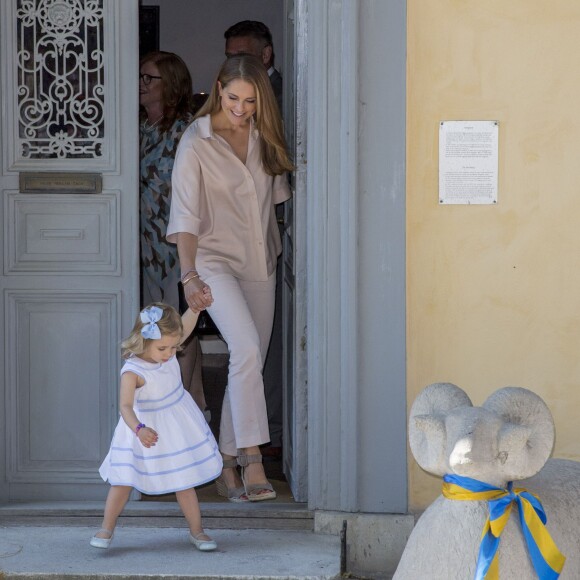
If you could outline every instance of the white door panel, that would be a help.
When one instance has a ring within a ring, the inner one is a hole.
[[[104,498],[107,488],[98,477],[98,467],[107,451],[118,414],[119,339],[130,329],[138,308],[138,145],[137,141],[138,73],[138,0],[3,0],[0,5],[1,47],[2,167],[0,178],[3,264],[0,274],[3,367],[0,376],[0,500]],[[22,173],[45,186],[45,193],[28,193],[20,188]],[[97,193],[83,193],[92,180],[98,181]]]

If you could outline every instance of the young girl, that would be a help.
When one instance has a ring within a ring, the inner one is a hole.
[[[216,442],[200,410],[182,384],[179,365],[175,356],[179,346],[193,331],[198,315],[188,308],[182,319],[173,307],[161,303],[155,303],[143,310],[137,319],[130,335],[121,345],[123,358],[127,359],[121,371],[120,396],[120,419],[113,436],[110,450],[99,470],[103,479],[111,484],[106,503],[102,527],[89,542],[95,548],[108,548],[112,540],[115,526],[133,488],[143,493],[153,495],[174,492],[189,525],[191,543],[201,551],[215,550],[218,544],[203,532],[199,505],[194,487],[216,479],[222,470],[222,460]]]

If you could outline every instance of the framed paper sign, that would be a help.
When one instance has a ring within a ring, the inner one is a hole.
[[[497,204],[498,195],[498,121],[441,121],[439,128],[439,204]]]

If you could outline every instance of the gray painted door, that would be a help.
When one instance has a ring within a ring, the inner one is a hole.
[[[129,331],[138,307],[138,229],[137,212],[138,180],[137,111],[138,63],[138,0],[97,0],[93,2],[32,0],[3,0],[0,6],[1,37],[2,167],[0,178],[2,201],[2,266],[0,277],[3,364],[0,376],[0,501],[20,500],[95,499],[104,497],[107,489],[96,471],[107,451],[117,416],[117,402],[120,337]]]
[[[283,370],[284,402],[284,470],[295,500],[303,502],[308,501],[307,397],[306,305],[305,301],[306,291],[306,228],[305,200],[306,188],[306,19],[307,4],[305,0],[285,0],[284,41],[285,50],[284,75],[284,114],[286,134],[296,167],[292,180],[293,197],[284,207],[282,270],[283,344],[284,361]]]

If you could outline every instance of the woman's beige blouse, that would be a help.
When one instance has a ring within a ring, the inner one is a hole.
[[[172,198],[167,234],[168,241],[176,243],[177,233],[184,232],[198,236],[196,267],[206,275],[216,273],[229,273],[243,280],[264,281],[275,271],[277,258],[281,251],[281,241],[273,206],[290,198],[290,189],[285,175],[273,177],[265,173],[262,166],[258,131],[251,126],[246,164],[242,163],[225,140],[212,131],[210,115],[195,120],[183,134],[177,150],[172,177]]]

